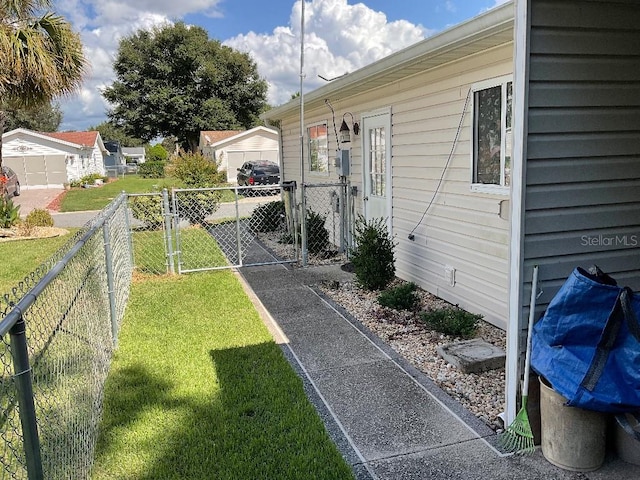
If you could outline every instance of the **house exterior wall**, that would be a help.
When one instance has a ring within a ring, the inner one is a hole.
[[[396,242],[396,268],[398,277],[414,282],[429,291],[468,310],[483,314],[488,321],[501,327],[506,328],[509,231],[509,221],[503,213],[508,210],[508,196],[475,192],[471,191],[471,140],[472,116],[469,104],[464,114],[462,130],[438,193],[420,225],[416,227],[432,198],[452,148],[469,90],[474,83],[511,74],[513,67],[513,49],[509,43],[351,97],[328,99],[336,112],[335,129],[339,128],[344,112],[351,112],[358,123],[367,113],[385,109],[391,111],[392,198],[392,229]],[[283,181],[300,180],[299,116],[290,116],[281,120],[283,159]],[[331,110],[326,105],[305,110],[305,126],[327,121],[329,133],[329,174],[309,172],[305,157],[305,183],[330,183],[338,180],[332,157],[336,151],[337,143]],[[351,173],[349,180],[360,192],[356,200],[357,212],[363,212],[362,194],[363,176],[362,154],[363,142],[362,135],[354,136],[350,117],[344,117],[351,129]],[[455,267],[456,286],[449,286],[445,281],[445,267]],[[415,241],[408,240],[409,232],[415,235]]]
[[[97,144],[91,150],[78,148],[51,140],[27,136],[15,136],[4,141],[3,146],[3,158],[7,165],[14,169],[18,175],[22,188],[26,189],[47,188],[61,188],[64,184],[80,178],[91,173],[105,174],[101,151]]]
[[[636,1],[596,2],[574,0],[565,2],[531,0],[530,63],[528,126],[524,212],[524,277],[530,278],[531,265],[538,262],[544,292],[537,305],[543,309],[575,266],[589,267],[593,263],[614,276],[619,284],[640,288],[640,7]]]

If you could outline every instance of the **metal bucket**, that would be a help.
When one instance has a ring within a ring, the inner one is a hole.
[[[541,446],[544,457],[551,463],[563,469],[581,472],[593,471],[601,467],[605,457],[607,415],[602,413],[566,406],[567,400],[552,389],[545,379],[540,378],[541,439]]]

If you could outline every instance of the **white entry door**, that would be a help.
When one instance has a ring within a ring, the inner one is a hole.
[[[382,218],[386,220],[389,231],[391,234],[391,136],[390,113],[378,114],[380,115],[363,116],[362,122],[363,142],[363,187],[364,215],[367,221],[377,218]]]

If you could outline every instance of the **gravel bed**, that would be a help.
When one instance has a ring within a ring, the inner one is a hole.
[[[505,368],[474,374],[465,374],[441,358],[436,351],[437,347],[461,339],[432,331],[421,322],[419,312],[440,309],[451,305],[447,302],[425,291],[418,289],[420,300],[420,309],[415,311],[398,311],[380,306],[377,301],[378,292],[372,292],[361,289],[353,282],[333,283],[320,285],[320,289],[414,366],[428,376],[449,395],[457,400],[475,415],[495,430],[502,428],[502,421],[497,416],[504,410]],[[503,349],[506,349],[506,336],[504,331],[482,320],[476,336]],[[397,279],[392,286],[402,282]]]

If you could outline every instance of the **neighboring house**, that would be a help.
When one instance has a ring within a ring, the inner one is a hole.
[[[104,156],[107,152],[98,131],[82,132],[61,132],[45,133],[19,128],[6,133],[2,135],[3,145],[2,154],[4,163],[16,172],[22,189],[51,188],[61,188],[65,184],[94,173],[105,175]]]
[[[122,148],[120,142],[116,141],[105,141],[104,143],[105,147],[108,151],[105,157],[105,168],[110,172],[118,172],[123,171],[126,165],[126,160],[123,154]]]
[[[630,0],[596,2],[585,0],[519,0],[510,2],[305,94],[303,169],[301,176],[299,100],[291,101],[262,115],[269,122],[280,122],[283,179],[312,183],[337,181],[333,159],[338,145],[330,133],[335,128],[326,100],[333,106],[339,123],[343,117],[351,130],[351,163],[346,180],[358,189],[356,209],[367,217],[385,216],[396,242],[396,274],[507,329],[507,362],[506,423],[511,423],[516,413],[533,264],[539,265],[541,296],[535,306],[539,315],[574,267],[596,264],[623,284],[640,289],[640,49],[640,3]],[[360,134],[355,136],[352,118],[359,123]]]
[[[122,154],[124,155],[126,163],[134,163],[141,164],[145,162],[146,158],[146,152],[144,147],[122,147]]]
[[[253,160],[269,160],[279,164],[279,136],[277,131],[263,126],[244,131],[201,131],[200,136],[199,149],[203,155],[215,161],[221,170],[226,170],[228,182],[236,182],[237,169],[246,161]]]

